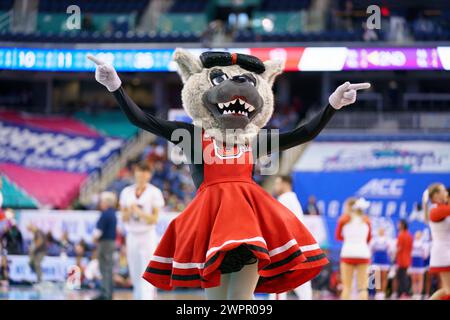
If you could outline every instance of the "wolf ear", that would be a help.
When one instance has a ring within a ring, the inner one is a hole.
[[[277,76],[283,72],[285,64],[285,62],[281,60],[275,60],[277,61],[272,60],[264,61],[265,71],[260,75],[270,84],[268,85],[273,86],[274,81]]]
[[[180,48],[176,48],[173,57],[174,61],[178,64],[178,72],[182,79],[184,84],[193,74],[201,72],[202,66],[200,59],[188,51]]]

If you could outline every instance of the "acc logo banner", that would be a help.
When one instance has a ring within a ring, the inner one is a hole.
[[[357,191],[357,195],[362,197],[373,198],[399,198],[403,196],[403,190],[405,183],[405,179],[378,179],[374,178],[376,179],[372,179],[363,186]]]

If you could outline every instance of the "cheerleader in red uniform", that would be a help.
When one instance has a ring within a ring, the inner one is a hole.
[[[160,119],[142,111],[128,96],[121,87],[121,82],[112,66],[107,65],[94,57],[89,57],[97,64],[96,79],[107,87],[114,95],[122,109],[132,123],[150,132],[175,143],[179,142],[175,131],[181,128],[188,132],[191,140],[189,156],[191,173],[198,190],[195,197],[185,210],[170,223],[143,276],[147,280],[157,287],[168,290],[178,287],[205,287],[208,299],[253,299],[253,292],[278,293],[291,290],[316,276],[328,261],[313,237],[296,216],[252,180],[255,160],[266,153],[255,147],[254,141],[225,146],[202,127],[187,123]],[[213,114],[221,112],[217,117],[233,126],[241,121],[256,108],[248,103],[258,85],[267,86],[261,76],[266,66],[255,57],[242,55],[230,55],[226,53],[212,53],[200,56],[204,67],[212,69],[202,72],[198,59],[178,60],[179,67],[187,71],[182,75],[183,81],[192,76],[198,83],[192,85],[189,81],[184,85],[194,91],[204,87],[203,100],[206,91],[219,86],[221,93],[231,86],[240,92],[239,96],[232,95],[229,102],[210,105],[207,100],[200,108],[209,108]],[[336,110],[355,101],[357,89],[369,88],[370,84],[351,84],[347,82],[336,90],[330,97],[330,104],[308,123],[291,131],[277,135],[280,151],[301,144],[314,138],[331,118]],[[257,141],[270,144],[269,133],[256,136]],[[276,74],[270,72],[265,81],[271,84]],[[195,64],[197,71],[193,77],[189,64]],[[210,81],[202,81],[201,74],[209,75]],[[183,91],[190,98],[196,93]],[[263,101],[265,109],[271,99]],[[191,109],[191,113],[205,111]],[[250,92],[246,98],[242,92]]]
[[[435,300],[450,300],[450,214],[449,195],[444,185],[440,183],[436,183],[429,186],[424,196],[424,205],[425,213],[427,213],[427,202],[430,201],[432,205],[429,215],[429,222],[432,238],[432,244],[430,256],[430,273],[439,274],[441,281],[441,288],[432,295],[430,299]]]

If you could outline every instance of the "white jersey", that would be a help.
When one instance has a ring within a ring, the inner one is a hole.
[[[364,221],[362,217],[358,216],[354,216],[342,227],[342,233],[344,241],[341,251],[341,258],[347,258],[368,259],[372,256],[367,241],[370,231],[369,225]]]
[[[428,251],[429,251],[427,242],[426,242],[421,239],[418,240],[414,239],[413,243],[412,254],[411,252],[412,257],[417,257],[422,258],[424,259],[428,257]]]
[[[432,241],[430,261],[430,266],[435,268],[444,267],[450,267],[450,215],[443,220],[439,222],[430,221],[430,226],[432,237]]]
[[[143,193],[138,198],[136,195],[136,185],[131,185],[123,189],[120,195],[120,200],[119,200],[121,208],[129,208],[135,203],[146,213],[152,214],[154,208],[161,208],[165,205],[164,200],[161,190],[151,184],[147,184]],[[155,230],[155,224],[151,225],[141,219],[133,212],[130,220],[124,223],[124,227],[127,233],[136,234],[148,232]]]
[[[389,250],[390,243],[389,239],[385,236],[374,236],[370,242],[370,247],[374,253],[376,251],[388,252]]]
[[[3,196],[0,190],[0,210],[2,208],[3,202]]]
[[[278,201],[281,203],[297,216],[298,219],[302,221],[303,219],[303,211],[300,203],[295,193],[291,191],[292,192],[287,192],[282,194],[278,197]]]

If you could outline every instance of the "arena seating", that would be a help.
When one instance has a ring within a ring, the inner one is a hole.
[[[203,0],[193,0],[189,1],[179,0],[175,0],[173,4],[169,10],[169,12],[175,13],[189,13],[200,12],[205,10],[207,5],[207,1]]]
[[[105,135],[115,137],[126,139],[130,138],[137,134],[138,128],[134,126],[126,119],[121,111],[109,111],[101,112],[94,114],[92,114],[82,111],[75,113],[75,118],[81,121],[97,131]]]
[[[89,0],[77,0],[76,4],[82,8],[87,12],[98,13],[106,13],[104,12],[112,13],[117,12],[121,13],[125,12],[140,11],[144,9],[148,4],[149,0],[135,0],[131,1],[125,0],[114,0],[116,1],[102,0],[91,1]],[[60,0],[56,1],[52,0],[39,0],[39,11],[44,12],[49,12],[53,13],[64,12],[66,11],[67,7],[74,4],[74,2],[70,0]]]
[[[45,0],[39,2],[36,31],[31,33],[10,32],[4,25],[0,30],[0,41],[37,42],[108,43],[113,42],[132,43],[197,43],[208,28],[209,21],[215,20],[213,12],[221,9],[203,0],[187,1],[177,0],[158,18],[156,30],[138,30],[138,25],[150,0],[124,1],[91,1],[83,0],[76,3],[83,9],[82,30],[67,30],[65,22],[67,18],[66,9],[72,2],[68,0],[60,1]],[[354,32],[355,26],[360,26],[364,19],[366,3],[355,2],[352,9],[356,12],[346,23],[346,27],[334,25],[336,19],[335,12],[331,10],[326,13],[325,24],[320,31],[311,32],[303,29],[308,20],[306,16],[311,10],[313,1],[309,0],[291,1],[287,0],[275,1],[263,0],[265,1],[252,1],[249,5],[250,25],[236,30],[225,22],[227,31],[233,30],[232,39],[237,42],[311,42],[322,41],[327,42],[364,41],[362,32]],[[449,13],[444,10],[438,14],[412,16],[393,2],[387,1],[384,15],[405,17],[408,34],[418,41],[450,41],[449,20]],[[0,15],[11,9],[13,1],[9,0],[0,3]],[[387,32],[378,30],[377,41],[388,41]],[[345,11],[345,2],[341,1],[334,8],[342,13]],[[272,25],[268,27],[262,24],[263,19],[270,19]],[[389,21],[386,17],[383,22],[388,29]],[[352,28],[348,30],[348,23],[354,24]]]
[[[310,6],[311,2],[311,0],[299,0],[295,1],[287,0],[279,0],[275,1],[266,0],[262,1],[261,10],[264,11],[276,12],[279,11],[297,11],[306,9]]]

